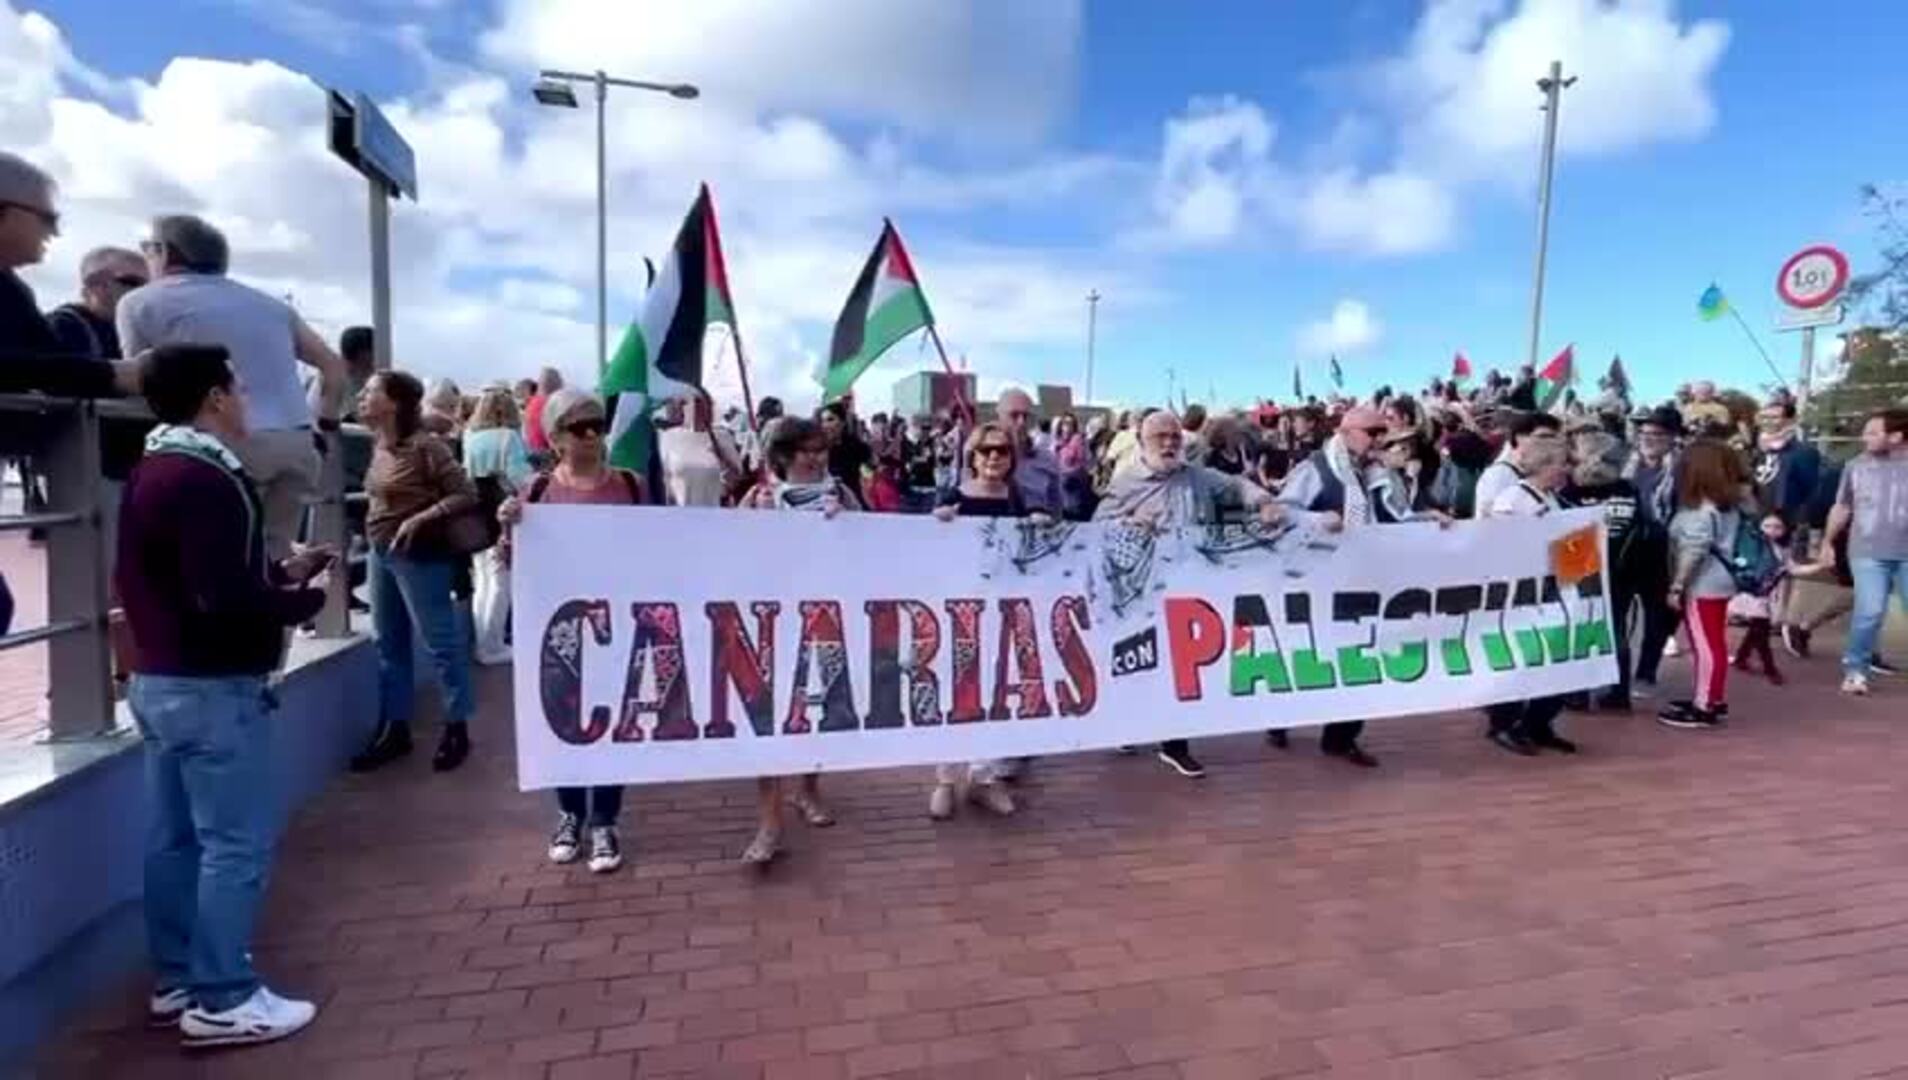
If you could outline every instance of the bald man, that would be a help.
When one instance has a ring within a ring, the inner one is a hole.
[[[1028,512],[1041,512],[1060,518],[1065,508],[1061,466],[1051,451],[1036,445],[1033,436],[1036,427],[1033,398],[1019,389],[1007,389],[997,399],[997,419],[1016,440],[1018,451],[1014,481]]]

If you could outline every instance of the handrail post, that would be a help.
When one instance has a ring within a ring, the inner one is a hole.
[[[348,602],[350,590],[347,525],[345,502],[344,441],[340,433],[335,431],[321,434],[326,444],[320,480],[320,501],[313,507],[312,538],[316,543],[331,545],[339,552],[339,559],[330,572],[326,586],[326,601],[316,620],[317,637],[324,639],[344,638],[350,635]]]
[[[78,523],[49,531],[47,545],[47,622],[82,621],[86,628],[48,639],[49,741],[72,741],[104,737],[115,728],[109,628],[107,617],[109,555],[104,548],[100,499],[101,495],[98,410],[92,402],[77,402],[74,408],[53,414],[58,418],[40,461],[47,479],[50,510],[78,514]]]

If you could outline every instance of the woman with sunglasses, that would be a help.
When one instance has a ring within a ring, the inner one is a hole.
[[[534,479],[521,499],[511,498],[499,508],[499,519],[507,529],[503,543],[507,561],[511,529],[520,522],[525,503],[636,506],[648,502],[642,481],[633,473],[609,465],[605,436],[607,428],[606,412],[600,398],[572,388],[560,388],[549,395],[540,414],[556,463],[551,471]],[[557,788],[556,795],[561,816],[546,853],[553,864],[573,863],[581,853],[582,830],[588,829],[588,869],[593,873],[609,873],[622,865],[617,824],[624,796],[621,785]]]
[[[354,771],[369,771],[408,754],[412,747],[411,724],[415,692],[413,639],[420,636],[436,669],[445,701],[445,722],[432,767],[437,771],[455,770],[470,752],[467,722],[475,710],[467,637],[457,618],[451,593],[460,557],[442,549],[436,537],[445,520],[478,504],[478,491],[446,443],[422,430],[423,386],[413,375],[385,370],[369,380],[360,398],[357,415],[375,436],[373,458],[364,481],[369,500],[365,529],[369,541],[368,578],[379,660],[381,707],[380,726],[370,745],[351,762]]]
[[[976,428],[967,441],[965,474],[959,484],[944,493],[934,515],[944,523],[962,517],[1020,518],[1030,516],[1014,479],[1018,458],[1014,436],[1000,423],[986,423]],[[1000,816],[1012,815],[1017,808],[1003,782],[1011,772],[1001,761],[983,760],[966,764],[946,763],[936,766],[936,782],[929,799],[929,815],[937,821],[953,817],[957,803],[957,789],[964,783],[968,800]],[[1046,514],[1033,514],[1036,520],[1051,521]]]
[[[757,484],[743,499],[741,506],[757,509],[820,513],[831,518],[842,512],[864,509],[854,492],[830,471],[831,439],[818,423],[795,417],[783,417],[765,436],[765,455],[772,478]],[[762,777],[758,779],[758,832],[742,856],[743,863],[764,867],[781,854],[784,825],[783,802],[792,802],[808,824],[821,829],[836,822],[819,797],[819,773],[807,773],[797,783],[793,777]]]

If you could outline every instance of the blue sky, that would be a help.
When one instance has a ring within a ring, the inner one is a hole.
[[[535,111],[522,92],[535,61],[701,81],[703,103],[614,102],[615,323],[636,303],[627,266],[665,244],[697,178],[714,182],[736,266],[738,306],[758,383],[799,396],[881,214],[896,215],[951,343],[988,381],[1080,381],[1088,287],[1103,291],[1095,395],[1133,402],[1163,398],[1169,368],[1195,397],[1236,403],[1289,390],[1294,361],[1323,390],[1326,352],[1338,351],[1353,389],[1419,385],[1462,348],[1479,368],[1521,363],[1528,323],[1539,97],[1532,83],[1555,52],[1582,81],[1565,95],[1542,354],[1571,343],[1592,375],[1617,351],[1649,393],[1699,375],[1753,387],[1772,378],[1737,326],[1696,320],[1695,297],[1717,280],[1791,376],[1798,340],[1772,331],[1775,269],[1805,243],[1836,243],[1861,267],[1875,258],[1856,189],[1908,174],[1908,149],[1891,131],[1908,6],[1890,3],[1465,0],[940,5],[789,4],[778,19],[746,5],[535,2],[176,0],[165,5],[0,0],[17,50],[25,10],[43,14],[86,75],[57,60],[45,96],[102,103],[133,144],[179,120],[151,102],[247,87],[202,128],[272,128],[325,192],[274,203],[257,189],[290,186],[268,161],[235,161],[217,176],[195,175],[154,148],[139,166],[191,191],[208,214],[237,213],[285,258],[253,260],[325,324],[349,322],[362,299],[362,226],[352,217],[350,180],[311,157],[310,132],[296,129],[297,76],[374,93],[419,147],[424,203],[399,209],[400,272],[398,347],[415,367],[473,382],[550,363],[587,371],[592,279],[588,117]],[[43,129],[9,135],[79,169],[86,131],[55,107]],[[866,378],[867,397],[921,358],[909,342]],[[62,176],[80,207],[135,218],[135,209]],[[183,56],[221,61],[190,82],[173,62]],[[247,192],[224,190],[254,168]]]

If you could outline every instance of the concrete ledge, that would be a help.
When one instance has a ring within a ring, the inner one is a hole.
[[[9,746],[0,807],[0,1075],[16,1065],[66,1017],[139,969],[146,962],[140,908],[147,809],[142,757],[138,735],[129,733],[84,744]],[[279,691],[281,706],[274,719],[275,810],[281,820],[325,786],[369,737],[378,713],[376,654],[370,638],[356,637],[332,641],[296,640]]]

